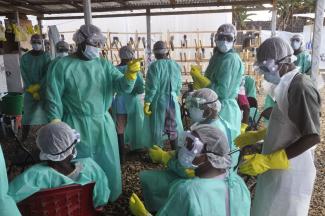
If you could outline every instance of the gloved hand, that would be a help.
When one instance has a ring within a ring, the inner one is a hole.
[[[173,157],[174,153],[174,151],[169,152],[162,150],[159,146],[155,145],[153,147],[149,149],[149,155],[151,159],[154,163],[161,163],[165,166],[167,166],[169,160]]]
[[[129,207],[132,214],[136,216],[149,216],[151,215],[146,209],[144,205],[137,195],[134,193],[133,193],[130,198],[129,203]]]
[[[125,75],[126,79],[131,80],[136,80],[137,76],[137,74],[141,69],[141,61],[143,61],[143,58],[138,58],[140,59],[135,59],[131,61],[128,62],[127,67],[127,72],[126,70]]]
[[[241,166],[240,165],[239,171],[244,174],[254,176],[261,174],[271,169],[288,169],[289,167],[289,161],[287,157],[286,153],[284,149],[283,149],[270,154],[256,154],[244,156],[244,160],[245,160]]]
[[[61,122],[61,120],[56,118],[50,121],[52,122],[49,123],[56,123]]]
[[[153,113],[150,111],[150,103],[144,103],[144,114],[148,116],[149,116]]]
[[[201,73],[201,67],[197,65],[191,65],[191,69],[190,73],[193,79],[193,88],[196,90],[207,87],[208,86],[212,83],[211,82],[208,78],[204,77]]]
[[[236,138],[234,142],[235,142],[236,146],[241,149],[246,146],[255,144],[259,141],[265,138],[267,130],[267,128],[265,128],[258,131],[248,131],[240,135]]]
[[[31,93],[29,94],[34,94],[34,93],[39,91],[40,89],[40,85],[38,84],[33,84],[29,86],[26,90],[26,92]]]
[[[34,92],[33,94],[32,92],[32,96],[34,100],[39,101],[40,99],[40,94],[38,92]]]
[[[194,169],[187,168],[186,170],[185,168],[185,172],[188,178],[192,178],[195,177],[195,173]]]
[[[244,134],[245,133],[248,126],[247,124],[243,123],[241,123],[241,129],[240,130],[241,134]]]

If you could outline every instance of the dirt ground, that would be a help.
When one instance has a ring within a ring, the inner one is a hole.
[[[141,157],[136,154],[128,156],[127,160],[122,167],[123,183],[123,193],[119,199],[115,203],[111,203],[106,206],[104,215],[117,216],[131,215],[128,209],[128,202],[130,195],[134,192],[138,194],[141,198],[141,189],[138,174],[141,170],[154,169],[162,169],[162,167],[151,163],[145,158]],[[315,183],[313,195],[310,206],[309,216],[325,216],[325,145],[324,147],[325,137],[324,129],[325,125],[325,106],[322,106],[321,131],[322,131],[321,142],[317,147],[315,155],[315,163],[317,170],[317,178]],[[12,139],[0,139],[5,156],[8,168],[11,167],[9,179],[11,179],[23,170],[17,166],[8,166],[14,162],[17,163],[17,158],[20,159],[25,158],[19,155],[25,155],[19,151],[12,152],[10,149],[18,149],[17,143]],[[34,130],[31,137],[27,140],[27,146],[29,149],[33,149],[33,155],[37,156],[37,151],[34,147],[36,130]],[[325,92],[324,89],[321,93],[323,100],[325,97]],[[262,97],[258,100],[261,101]]]

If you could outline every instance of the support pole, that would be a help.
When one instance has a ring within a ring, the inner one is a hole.
[[[147,48],[151,50],[151,22],[150,9],[146,9],[146,21],[147,37]]]
[[[85,24],[88,25],[92,24],[92,19],[91,4],[91,0],[83,0],[84,12],[84,14]]]
[[[37,20],[40,31],[40,35],[43,35],[43,28],[42,30],[43,26],[43,23],[41,17],[37,17]]]
[[[314,30],[313,34],[312,51],[312,61],[311,76],[312,80],[316,83],[318,76],[319,68],[320,56],[320,52],[322,35],[324,16],[324,11],[325,1],[323,0],[317,0],[316,7],[315,15]]]
[[[15,12],[15,17],[17,26],[20,25],[19,13],[18,10]],[[18,40],[18,48],[19,60],[21,56],[22,55],[20,47],[20,43]]]
[[[275,0],[273,2],[272,16],[271,31],[271,37],[275,37],[276,35],[276,27],[277,15],[277,11],[276,7],[277,5],[277,1]]]
[[[147,37],[147,48],[146,46],[147,51],[147,55],[146,59],[147,65],[151,62],[151,20],[150,9],[146,9],[146,21]]]

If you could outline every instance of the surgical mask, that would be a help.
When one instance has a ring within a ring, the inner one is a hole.
[[[280,77],[279,72],[278,70],[275,74],[273,73],[265,73],[264,75],[264,79],[269,82],[276,85],[280,83],[281,78]]]
[[[217,45],[219,51],[223,53],[226,53],[233,48],[233,42],[223,41],[216,41],[216,45]]]
[[[293,49],[295,50],[299,50],[301,46],[301,43],[297,41],[293,41],[292,44],[291,43]]]
[[[204,111],[200,109],[195,107],[191,107],[189,110],[190,117],[193,123],[194,122],[200,122],[206,119],[203,116]]]
[[[35,43],[33,44],[32,45],[32,49],[36,51],[38,51],[42,50],[42,44]]]
[[[66,52],[57,52],[56,55],[58,57],[63,57],[68,56],[68,53]]]
[[[99,57],[100,48],[94,47],[95,46],[86,45],[85,52],[84,50],[83,54],[87,59],[92,60]]]

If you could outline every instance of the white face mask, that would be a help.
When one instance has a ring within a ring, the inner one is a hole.
[[[200,108],[193,107],[189,109],[189,111],[190,117],[193,123],[197,122],[201,122],[202,121],[206,119],[203,116],[204,111],[199,109]]]
[[[42,44],[38,44],[34,43],[33,45],[32,43],[32,49],[36,51],[38,51],[42,50]]]
[[[219,51],[223,53],[227,53],[229,51],[233,48],[233,42],[223,41],[216,41],[216,45],[217,45]]]
[[[301,43],[297,41],[294,41],[294,43],[293,41],[291,45],[294,50],[299,50],[301,46]]]
[[[97,58],[101,55],[99,55],[100,50],[101,49],[93,46],[87,45],[86,46],[85,51],[83,53],[84,56],[90,60]]]
[[[186,132],[185,133],[184,142],[178,152],[178,159],[181,165],[185,168],[196,168],[197,166],[192,163],[196,156],[201,153],[201,152],[203,148],[203,144],[198,138],[194,136],[188,131]],[[190,138],[193,142],[193,146],[191,150],[188,150],[186,146],[186,138]]]
[[[59,57],[63,57],[68,56],[68,53],[66,52],[60,52],[56,53],[56,56]]]

